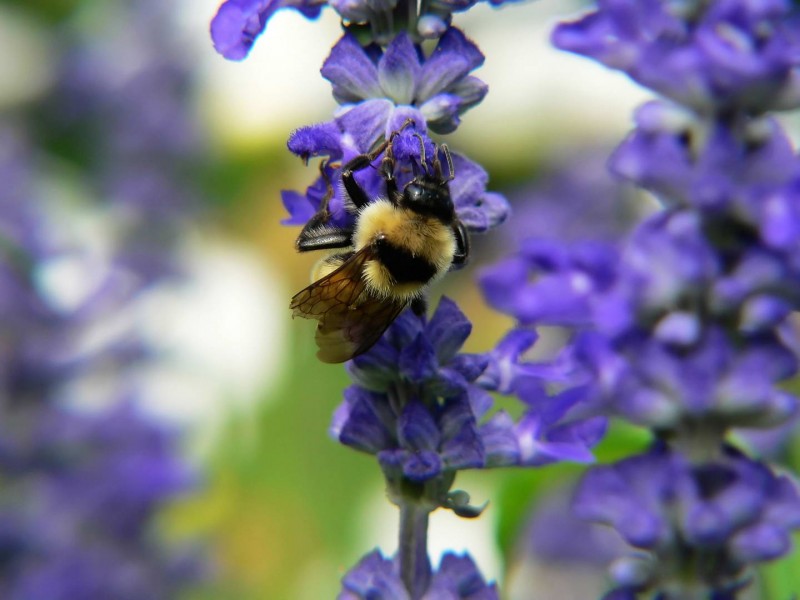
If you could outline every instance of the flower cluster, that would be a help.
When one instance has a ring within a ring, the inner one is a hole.
[[[206,153],[202,130],[187,107],[190,103],[193,84],[186,55],[176,42],[169,8],[155,0],[138,0],[130,3],[109,2],[107,24],[102,31],[89,34],[78,24],[67,21],[59,31],[54,86],[39,104],[33,117],[45,121],[44,136],[37,142],[57,152],[69,152],[68,160],[76,162],[88,175],[90,191],[103,200],[103,208],[118,225],[116,256],[141,277],[151,280],[179,272],[174,252],[187,218],[200,211],[199,173],[203,173]]]
[[[459,470],[508,466],[529,467],[565,460],[591,462],[591,448],[605,432],[605,417],[584,413],[582,386],[562,385],[555,393],[545,382],[553,370],[517,360],[536,342],[536,335],[525,329],[514,330],[491,353],[471,355],[458,352],[473,327],[453,301],[443,298],[429,318],[422,298],[415,299],[370,349],[354,358],[347,367],[352,383],[333,419],[330,432],[340,443],[376,456],[387,482],[389,499],[400,509],[400,538],[397,556],[387,560],[376,552],[365,557],[343,580],[342,598],[496,598],[496,589],[485,584],[468,557],[445,556],[437,573],[431,567],[426,545],[428,514],[442,507],[464,517],[477,517],[483,509],[470,505],[468,493],[450,490]],[[289,139],[288,149],[305,161],[320,156],[320,177],[303,192],[284,191],[281,198],[289,215],[283,223],[326,234],[353,230],[365,205],[374,199],[386,197],[388,181],[402,193],[424,173],[438,173],[448,188],[457,221],[470,233],[486,232],[505,220],[510,209],[504,197],[486,190],[487,174],[478,164],[433,142],[428,135],[452,133],[460,124],[462,114],[482,101],[488,87],[471,73],[485,60],[477,46],[450,23],[451,12],[469,9],[475,2],[406,2],[368,2],[332,2],[346,23],[344,36],[334,45],[321,70],[340,106],[330,121],[297,128]],[[228,59],[243,59],[275,10],[289,6],[312,18],[321,10],[320,2],[274,2],[231,0],[222,4],[210,27],[216,49]],[[522,416],[516,420],[504,411],[494,411],[491,392],[513,395],[522,402]],[[348,197],[356,186],[364,198]]]
[[[354,214],[347,212],[340,168],[332,168],[367,152],[411,120],[414,132],[424,135],[429,130],[439,133],[450,133],[458,126],[460,114],[480,102],[487,90],[485,84],[468,74],[483,63],[483,54],[458,29],[450,28],[442,36],[429,56],[421,61],[421,48],[414,45],[407,34],[401,33],[384,49],[375,44],[363,48],[352,34],[347,34],[336,43],[322,69],[323,76],[331,82],[334,96],[342,106],[332,121],[299,128],[291,136],[288,143],[290,151],[305,160],[318,156],[326,157],[327,161],[319,178],[304,194],[292,191],[283,192],[283,201],[290,215],[287,224],[304,224],[319,209],[321,200],[332,184],[334,193],[329,203],[332,224],[339,226],[352,225]],[[452,153],[454,177],[449,186],[458,217],[473,232],[484,232],[504,221],[508,213],[508,204],[501,195],[486,191],[488,176],[481,166],[457,153]],[[420,146],[409,128],[394,146],[396,159],[401,163],[396,175],[401,189],[413,172],[409,165],[420,162]],[[366,169],[357,175],[359,184],[372,198],[385,195],[384,182],[378,170]],[[432,153],[432,144],[425,135],[425,147],[429,157]]]
[[[494,376],[509,353],[519,354],[532,345],[534,338],[523,332],[512,334],[492,353],[475,355],[457,353],[473,327],[453,302],[444,296],[430,320],[409,310],[399,318],[372,350],[349,363],[348,371],[354,384],[345,391],[345,400],[334,417],[332,432],[342,443],[377,456],[389,481],[407,480],[422,483],[439,478],[452,479],[457,470],[504,466],[532,466],[560,460],[591,461],[589,449],[603,435],[605,421],[598,418],[575,420],[567,417],[575,404],[576,395],[565,393],[553,398],[547,396],[539,378],[523,373],[512,375],[513,381],[501,381]],[[488,390],[516,393],[528,410],[517,423],[504,411],[497,411],[484,421],[493,404]],[[445,499],[430,498],[442,506],[448,505]]]
[[[791,544],[789,530],[800,527],[800,496],[794,482],[787,477],[774,474],[769,467],[726,446],[714,462],[693,463],[684,455],[665,446],[657,446],[647,453],[625,459],[613,465],[597,467],[589,471],[578,491],[573,506],[578,516],[613,526],[632,547],[645,550],[648,554],[634,554],[617,560],[612,569],[612,576],[619,588],[616,598],[636,598],[638,592],[656,588],[669,594],[681,594],[681,588],[677,581],[688,581],[688,588],[700,593],[712,589],[719,597],[734,598],[737,591],[746,587],[749,578],[742,575],[744,566],[773,559],[786,553]]]
[[[64,235],[64,219],[54,219],[34,182],[42,175],[17,132],[4,126],[0,134],[0,174],[6,184],[0,192],[0,220],[3,242],[0,251],[0,281],[3,319],[0,328],[0,447],[0,519],[3,523],[3,560],[0,569],[0,595],[9,598],[170,598],[199,577],[199,562],[189,554],[166,549],[153,534],[153,519],[164,502],[188,491],[194,484],[190,469],[176,458],[177,436],[153,424],[135,409],[135,396],[124,373],[145,356],[145,347],[128,330],[114,336],[98,335],[107,319],[120,314],[143,289],[122,262],[106,261],[77,240]],[[111,374],[116,384],[101,411],[77,407],[79,383],[99,374]],[[65,277],[72,277],[72,292],[64,290]]]
[[[366,36],[382,45],[390,44],[399,31],[404,31],[415,40],[438,38],[449,29],[452,13],[466,11],[476,4],[478,0],[435,0],[424,3],[418,12],[416,4],[405,0],[334,0],[329,4],[348,24],[348,28],[361,37]],[[216,50],[228,60],[242,60],[248,55],[257,37],[264,31],[271,16],[280,9],[293,8],[309,19],[316,19],[327,2],[322,0],[226,0],[221,6],[211,23],[211,36]],[[492,5],[501,5],[505,0],[490,0]]]
[[[384,600],[412,600],[399,575],[397,562],[382,557],[378,551],[374,551],[363,558],[343,579],[343,590],[338,600],[360,600],[370,598],[380,598]],[[469,556],[459,556],[452,554],[447,554],[442,557],[440,569],[434,574],[422,600],[434,600],[438,598],[452,597],[453,591],[457,591],[459,598],[468,598],[472,600],[495,600],[499,597],[495,584],[486,584]]]
[[[544,240],[527,240],[517,255],[487,271],[481,279],[488,301],[526,325],[546,323],[568,327],[574,334],[562,353],[546,369],[580,391],[590,413],[611,414],[651,429],[658,441],[649,453],[590,470],[577,491],[575,507],[582,516],[613,525],[639,553],[636,558],[616,562],[611,574],[616,587],[607,598],[676,597],[735,598],[749,584],[749,566],[787,553],[790,531],[799,527],[800,498],[793,482],[731,447],[725,438],[732,428],[770,428],[783,424],[796,413],[798,400],[779,385],[797,373],[798,358],[789,314],[798,308],[798,179],[800,163],[784,131],[768,111],[799,106],[797,13],[788,2],[729,0],[710,2],[606,1],[576,22],[559,25],[552,37],[558,47],[600,60],[668,98],[643,105],[636,114],[636,128],[610,158],[611,171],[651,192],[663,206],[618,244],[577,242],[567,246]]]
[[[163,507],[196,487],[194,470],[181,460],[179,434],[156,423],[143,412],[134,376],[153,352],[131,323],[135,303],[163,278],[175,274],[174,246],[190,206],[197,201],[186,182],[197,142],[197,125],[186,116],[188,71],[174,53],[162,2],[105,2],[109,27],[87,32],[81,19],[66,18],[51,26],[50,52],[58,58],[49,86],[23,106],[11,107],[0,123],[0,355],[0,508],[2,559],[0,566],[0,597],[12,599],[173,598],[206,576],[197,551],[170,547],[159,535],[156,522]]]

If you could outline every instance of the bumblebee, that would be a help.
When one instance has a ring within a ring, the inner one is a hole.
[[[410,305],[424,306],[423,295],[426,287],[450,270],[465,265],[469,254],[469,238],[466,228],[457,218],[448,185],[454,176],[452,159],[446,145],[435,147],[431,168],[426,164],[424,141],[419,133],[421,170],[400,190],[396,177],[392,145],[404,126],[371,152],[357,156],[342,166],[342,182],[348,198],[348,209],[356,214],[353,228],[340,228],[329,225],[330,215],[327,205],[334,192],[330,184],[319,210],[304,227],[297,238],[296,247],[301,252],[324,250],[330,253],[318,262],[312,274],[312,283],[293,297],[290,306],[295,316],[319,320],[315,337],[319,349],[317,355],[323,363],[342,363],[369,350],[404,309]],[[378,168],[385,185],[386,197],[371,199],[355,179],[355,173],[372,165],[383,152],[383,157]],[[444,156],[448,169],[447,177],[443,173],[440,153]]]

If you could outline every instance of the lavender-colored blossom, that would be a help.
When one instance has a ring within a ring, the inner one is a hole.
[[[600,242],[579,242],[568,248],[556,241],[539,238],[532,238],[522,242],[520,250],[516,255],[482,271],[479,281],[487,301],[496,309],[514,316],[520,323],[528,325],[536,323],[584,325],[591,319],[590,305],[595,295],[604,291],[614,282],[614,268],[616,261],[616,251],[613,245]]]
[[[535,179],[507,192],[508,201],[515,207],[514,218],[509,221],[506,230],[517,244],[528,238],[539,238],[561,240],[566,242],[595,241],[608,243],[617,242],[643,213],[642,199],[608,172],[608,148],[591,148],[544,165]]]
[[[0,594],[8,599],[49,598],[68,600],[91,597],[168,599],[200,576],[199,563],[194,555],[165,548],[152,535],[152,519],[162,504],[186,492],[193,484],[193,477],[175,455],[177,438],[149,422],[129,404],[124,403],[101,413],[83,413],[44,403],[4,410],[0,446],[0,467],[4,480],[0,520],[14,525],[4,529],[3,560],[0,570]]]
[[[176,43],[169,12],[158,0],[137,0],[128,4],[110,3],[109,26],[90,36],[67,23],[57,37],[57,63],[53,88],[41,101],[40,115],[36,115],[46,126],[41,143],[62,153],[66,146],[69,157],[88,173],[87,185],[93,194],[104,200],[104,208],[118,225],[121,235],[116,239],[118,260],[143,277],[149,279],[175,275],[178,270],[173,252],[167,251],[175,246],[186,218],[196,213],[202,201],[197,175],[205,161],[206,144],[199,125],[186,108],[191,102],[193,81],[185,48]]]
[[[283,8],[292,8],[311,19],[318,17],[325,2],[321,0],[227,0],[219,8],[211,23],[210,30],[215,49],[228,60],[242,60],[247,56],[255,40],[265,29],[268,21],[274,13]]]
[[[400,577],[397,560],[385,558],[376,550],[367,555],[345,575],[342,581],[343,588],[338,597],[339,600],[366,600],[376,598],[383,600],[412,600]],[[448,553],[443,556],[438,570],[433,573],[428,586],[419,600],[433,600],[443,598],[451,598],[455,600],[495,600],[499,598],[495,583],[487,584],[479,572],[475,564],[469,556]]]
[[[323,173],[303,194],[293,191],[282,191],[283,203],[290,216],[282,222],[289,225],[302,225],[316,213],[329,187],[334,190],[328,206],[331,215],[330,224],[341,227],[354,227],[356,215],[349,207],[349,201],[341,184],[341,164],[371,149],[382,138],[377,138],[354,145],[354,138],[345,131],[338,129],[335,122],[296,131],[289,141],[289,149],[306,159],[311,155],[321,155],[340,162],[334,163],[326,162],[323,167]],[[510,209],[504,197],[497,193],[486,191],[489,176],[480,165],[457,153],[451,153],[454,175],[449,187],[457,216],[470,231],[482,233],[502,223],[508,216]],[[434,144],[423,132],[409,127],[396,136],[393,145],[393,154],[397,164],[394,175],[401,190],[419,170],[421,161],[420,135],[425,148],[426,168],[432,169]],[[371,198],[386,197],[385,183],[377,168],[367,168],[355,174],[358,182]],[[377,165],[381,158],[377,157],[373,164]],[[444,157],[440,148],[440,161]],[[376,131],[375,136],[384,134]]]
[[[423,59],[421,50],[404,34],[398,35],[384,51],[373,45],[364,49],[352,34],[347,34],[336,44],[322,68],[322,73],[333,85],[334,97],[344,106],[333,121],[300,128],[293,133],[288,142],[289,150],[306,160],[312,156],[324,156],[345,162],[367,152],[412,120],[416,134],[425,134],[429,128],[442,134],[456,129],[461,113],[478,103],[486,93],[486,86],[468,73],[483,63],[483,54],[458,30],[450,27],[427,58]],[[504,200],[495,194],[485,194],[486,174],[478,165],[454,153],[455,178],[451,190],[457,210],[471,208],[462,219],[477,230],[483,230],[502,221],[508,209]],[[396,147],[405,147],[408,158],[419,160],[419,143],[409,130],[397,140]],[[382,183],[376,173],[362,175],[362,185],[370,192],[382,193]],[[284,202],[292,213],[298,198],[284,196]],[[341,209],[341,190],[331,206]],[[426,139],[426,151],[430,154],[431,142]],[[324,189],[323,183],[319,182],[314,186]]]
[[[24,120],[0,124],[0,236],[0,399],[0,520],[13,525],[3,529],[0,596],[14,600],[45,598],[69,600],[80,598],[171,598],[200,578],[200,560],[166,546],[154,530],[156,514],[164,504],[193,488],[194,478],[178,456],[178,435],[163,430],[134,408],[131,374],[149,351],[121,317],[158,278],[130,261],[125,242],[100,250],[90,240],[77,236],[69,221],[71,214],[54,205],[51,188],[42,182],[58,181],[59,174],[46,169],[52,159],[32,143],[40,122],[27,133]],[[47,132],[58,137],[79,122],[96,132],[96,119],[107,118],[109,96],[98,96],[81,111],[49,116]],[[114,152],[101,157],[71,146],[77,163],[92,166],[91,175],[110,168]],[[105,408],[77,409],[79,389],[91,389]],[[79,46],[90,43],[66,26],[58,40]],[[42,100],[45,106],[63,96],[66,106],[76,99],[57,83],[53,97]],[[138,137],[121,136],[132,142],[122,144],[131,155],[142,152]],[[103,375],[109,386],[92,386],[89,381],[92,375]],[[131,233],[123,223],[117,231]]]
[[[405,32],[397,35],[383,51],[374,46],[362,47],[353,35],[347,34],[339,40],[324,63],[320,73],[332,83],[334,97],[349,115],[350,122],[382,126],[382,133],[387,135],[410,116],[417,122],[424,122],[436,133],[449,133],[457,127],[461,114],[481,101],[487,92],[487,86],[469,73],[483,64],[484,57],[477,47],[458,29],[451,27],[446,31],[430,54],[426,58]],[[402,111],[402,119],[398,120],[396,111]]]
[[[17,540],[4,547],[0,581],[0,595],[9,599],[106,597],[166,599],[199,578],[199,563],[194,557],[165,548],[152,534],[153,518],[162,504],[189,490],[194,483],[186,466],[177,459],[177,437],[162,431],[126,403],[102,412],[78,412],[62,404],[69,399],[68,384],[97,369],[114,370],[121,384],[125,367],[141,356],[141,346],[124,340],[88,352],[80,351],[83,330],[102,317],[111,314],[107,305],[101,312],[73,313],[58,312],[35,291],[19,285],[20,272],[2,257],[0,271],[9,278],[3,282],[4,297],[2,366],[0,372],[3,402],[0,408],[0,471],[5,485],[0,495],[3,517],[22,528]]]
[[[776,388],[776,384],[797,370],[797,359],[775,339],[753,340],[747,349],[737,350],[731,339],[719,329],[708,328],[699,342],[686,347],[642,337],[620,346],[622,352],[587,352],[586,362],[595,372],[608,375],[597,394],[609,402],[614,411],[639,424],[666,429],[680,428],[688,422],[705,422],[723,431],[727,427],[771,427],[784,422],[796,413],[798,403],[795,396]]]
[[[616,272],[603,263],[580,263],[585,252],[546,254],[547,262],[539,254],[528,252],[501,263],[484,273],[480,282],[490,303],[525,323],[567,324],[584,330],[548,368],[520,366],[519,352],[504,358],[501,372],[547,376],[585,386],[587,399],[603,399],[613,411],[637,423],[660,428],[677,428],[686,420],[702,419],[727,426],[760,427],[778,425],[795,414],[798,400],[775,385],[796,373],[798,360],[779,335],[771,331],[774,320],[757,329],[725,328],[721,323],[747,323],[740,310],[719,310],[719,326],[701,322],[687,307],[704,305],[707,314],[714,314],[719,267],[715,257],[689,218],[679,225],[674,215],[659,214],[640,228],[623,251]],[[666,238],[660,236],[664,225],[671,227]],[[747,339],[748,345],[740,348],[739,339]]]
[[[797,18],[790,1],[776,0],[757,2],[745,0],[721,0],[710,5],[659,0],[605,0],[598,3],[598,9],[571,23],[563,23],[554,30],[553,40],[557,47],[593,58],[612,68],[623,71],[639,83],[675,101],[702,111],[712,109],[754,111],[794,108],[800,105],[800,79],[796,57],[800,48]]]
[[[551,398],[546,395],[541,385],[516,385],[515,391],[528,408],[527,412],[516,422],[504,411],[496,412],[484,420],[492,404],[490,395],[475,383],[489,364],[490,356],[457,354],[472,327],[452,301],[443,298],[429,322],[409,311],[400,316],[374,348],[350,363],[349,372],[355,384],[345,391],[345,401],[336,412],[330,431],[338,440],[359,450],[377,455],[385,471],[399,474],[413,481],[423,482],[460,469],[505,466],[534,466],[562,460],[588,462],[593,459],[589,449],[601,438],[606,427],[603,418],[576,419],[571,412],[582,398],[579,391],[568,391]],[[482,379],[491,386],[495,378]]]
[[[553,564],[590,565],[603,568],[628,548],[616,531],[598,523],[580,519],[571,508],[572,485],[546,494],[543,498],[537,499],[530,520],[519,539],[517,551],[521,560],[533,560]],[[575,540],[581,540],[581,544],[576,544]]]
[[[763,219],[763,198],[798,178],[800,167],[789,138],[776,121],[768,118],[714,123],[709,127],[686,110],[656,101],[641,106],[635,117],[637,128],[614,153],[611,160],[611,168],[617,175],[633,181],[656,194],[661,201],[668,206],[689,205],[710,214],[733,210],[744,220],[757,226]]]
[[[347,24],[345,28],[384,46],[401,36],[412,34],[416,42],[422,39],[439,39],[448,29],[452,20],[452,13],[466,11],[476,4],[478,0],[436,0],[422,5],[420,14],[415,4],[410,5],[407,0],[308,0],[226,0],[219,8],[211,23],[211,36],[216,50],[228,60],[242,60],[248,55],[255,41],[265,30],[268,22],[274,13],[283,8],[293,8],[309,19],[317,19],[323,6],[330,5]],[[490,0],[490,4],[497,6],[509,0]]]
[[[481,467],[485,459],[477,422],[491,406],[491,396],[473,383],[486,367],[487,359],[480,355],[457,354],[471,330],[471,325],[453,302],[444,297],[429,321],[406,310],[370,351],[352,361],[348,369],[355,384],[345,391],[345,401],[336,412],[331,430],[337,439],[360,450],[377,454],[385,469],[400,469],[407,478],[422,481],[438,476],[442,471]]]
[[[548,324],[566,327],[570,335],[557,358],[532,370],[524,361],[525,342],[520,329],[511,334],[505,352],[495,352],[498,365],[486,371],[506,388],[546,375],[582,398],[582,414],[612,414],[652,429],[661,444],[648,454],[590,470],[576,497],[575,509],[587,519],[611,524],[639,553],[614,561],[610,573],[616,587],[603,598],[633,600],[648,591],[658,597],[682,597],[683,592],[733,599],[749,584],[748,566],[784,555],[789,547],[789,534],[800,524],[796,484],[723,445],[727,432],[736,427],[771,428],[789,421],[797,415],[797,399],[779,385],[797,373],[797,348],[786,334],[788,315],[798,307],[797,197],[798,165],[795,151],[779,124],[761,113],[787,104],[797,90],[797,28],[787,20],[789,3],[724,1],[713,3],[608,1],[578,22],[561,26],[554,36],[560,46],[598,59],[689,108],[651,101],[636,113],[636,129],[611,157],[610,166],[614,173],[654,193],[665,209],[639,224],[627,239],[588,253],[584,242],[565,247],[539,239],[523,240],[520,252],[482,274],[481,283],[489,303],[515,317],[521,326]]]
[[[752,460],[730,448],[713,461],[696,464],[660,445],[647,453],[626,459],[613,465],[594,467],[586,475],[575,496],[574,506],[578,516],[612,525],[632,547],[649,552],[652,559],[640,555],[619,561],[611,571],[620,587],[640,591],[668,587],[682,578],[691,585],[705,585],[709,591],[732,592],[746,579],[746,565],[773,559],[786,553],[791,546],[789,531],[800,527],[800,497],[795,483],[787,477],[774,474],[766,465]],[[682,571],[687,568],[693,570],[689,577]]]

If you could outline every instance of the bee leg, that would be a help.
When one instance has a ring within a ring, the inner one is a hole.
[[[466,264],[469,257],[470,245],[468,232],[462,222],[457,220],[452,226],[456,242],[456,250],[453,257],[452,266],[457,269],[461,268]]]
[[[320,203],[320,207],[316,214],[312,216],[302,229],[296,241],[296,249],[301,252],[328,249],[346,248],[352,244],[352,231],[342,228],[332,227],[328,225],[331,215],[328,205],[333,194],[333,186],[325,170],[328,163],[325,161],[320,164],[320,172],[327,185],[326,191]]]
[[[328,205],[334,193],[334,189],[330,179],[325,169],[330,162],[326,160],[320,163],[320,176],[325,182],[326,186],[326,190],[320,202],[320,206],[316,214],[309,220],[304,228],[315,229],[326,224],[330,220],[331,214]]]
[[[389,148],[392,138],[382,143],[371,152],[359,155],[350,160],[342,166],[342,182],[349,197],[353,204],[357,209],[361,209],[369,203],[370,199],[368,195],[358,183],[354,177],[355,172],[365,169],[382,153]],[[383,163],[380,171],[383,176]]]
[[[296,241],[296,247],[298,251],[303,252],[319,250],[349,248],[352,244],[352,238],[353,232],[349,229],[327,226],[329,225],[320,224],[312,218],[301,231]]]
[[[424,316],[427,312],[427,299],[423,296],[419,296],[412,299],[410,306],[415,315],[420,316]]]
[[[371,151],[357,156],[343,165],[342,170],[342,181],[348,195],[354,206],[358,209],[362,208],[370,202],[370,198],[356,180],[354,176],[355,172],[365,169],[381,154],[386,152],[379,168],[379,171],[386,184],[388,198],[394,201],[399,193],[397,184],[394,175],[394,160],[392,152],[392,145],[396,137],[405,129],[416,123],[412,118],[408,118],[403,124],[400,129],[392,132],[390,136]]]

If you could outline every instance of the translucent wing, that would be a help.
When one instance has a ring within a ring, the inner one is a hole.
[[[290,305],[294,315],[319,320],[315,338],[319,349],[317,356],[322,362],[333,363],[343,362],[365,352],[375,344],[386,329],[406,306],[408,302],[378,297],[370,292],[363,278],[364,264],[373,257],[371,246],[366,246],[354,254],[337,269],[308,286],[293,297]]]

